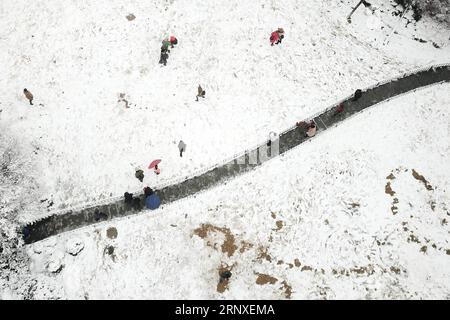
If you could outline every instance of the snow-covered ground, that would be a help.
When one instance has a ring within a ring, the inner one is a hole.
[[[80,229],[28,246],[28,251],[32,259],[31,269],[38,282],[34,292],[37,298],[62,298],[93,299],[119,298],[206,299],[292,299],[431,298],[450,299],[450,199],[448,187],[450,183],[450,84],[440,84],[407,94],[372,108],[317,136],[308,142],[242,176],[223,185],[157,210]],[[218,269],[231,267],[232,275],[227,287],[218,286]]]
[[[61,2],[57,0],[2,0],[0,4],[0,62],[2,73],[0,80],[0,121],[7,126],[9,134],[19,138],[34,165],[34,174],[40,185],[40,196],[33,212],[22,212],[23,220],[42,215],[51,201],[51,210],[120,195],[127,191],[139,190],[146,185],[153,186],[179,179],[212,165],[266,139],[271,131],[283,131],[297,121],[324,108],[354,91],[355,87],[364,87],[423,65],[448,61],[450,54],[448,31],[431,21],[424,21],[404,28],[405,22],[391,14],[389,1],[370,1],[380,9],[373,15],[362,7],[354,13],[352,25],[345,19],[355,1],[245,1],[229,0],[126,1],[110,0]],[[171,52],[167,67],[158,64],[161,39],[171,34],[177,35],[179,43]],[[135,167],[144,168],[154,158],[162,158],[161,175],[157,176],[146,170],[144,182],[140,183],[134,176]],[[280,47],[270,47],[268,39],[270,32],[279,27],[285,28],[286,38]],[[198,83],[206,89],[206,100],[194,101]],[[181,160],[176,146],[180,138],[187,143],[187,152]],[[29,105],[22,92],[25,86],[35,95],[34,106]],[[412,40],[413,36],[435,41],[441,48]],[[118,99],[122,92],[131,105],[128,109]],[[137,18],[131,21],[125,17],[132,12]]]

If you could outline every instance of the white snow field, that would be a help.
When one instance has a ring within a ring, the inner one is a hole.
[[[48,211],[80,205],[142,189],[145,185],[156,186],[177,180],[213,165],[266,139],[271,131],[280,132],[302,119],[321,110],[360,87],[364,87],[425,65],[448,61],[450,56],[448,30],[426,19],[406,26],[406,21],[392,15],[390,1],[370,1],[379,8],[374,14],[362,7],[355,12],[352,25],[347,23],[346,16],[357,1],[224,1],[218,0],[136,1],[100,0],[96,1],[22,0],[2,0],[0,4],[0,110],[0,120],[10,135],[17,137],[34,165],[33,172],[40,186],[33,210],[22,211],[21,218],[25,221],[44,215],[50,202],[54,203]],[[178,37],[180,43],[172,50],[166,68],[158,64],[161,39],[172,34]],[[270,47],[269,33],[279,27],[285,28],[286,37],[281,46]],[[149,161],[162,158],[160,176],[146,169]],[[177,145],[180,139],[187,143],[187,151],[182,159],[178,154]],[[206,90],[206,99],[195,102],[198,83]],[[30,106],[22,93],[24,87],[34,94],[34,106]],[[144,169],[146,176],[142,184],[133,176],[137,167]],[[435,41],[440,47],[412,40],[413,36]],[[119,100],[119,94],[124,94],[129,106]],[[137,18],[131,21],[125,17],[132,12]]]
[[[223,185],[153,211],[145,211],[139,215],[106,222],[53,237],[26,247],[32,259],[31,269],[38,282],[34,293],[36,298],[101,299],[145,298],[152,299],[450,299],[450,199],[448,187],[450,183],[450,84],[438,84],[396,98],[373,107],[318,135],[308,142]],[[218,286],[219,268],[231,268],[232,276],[226,286]]]

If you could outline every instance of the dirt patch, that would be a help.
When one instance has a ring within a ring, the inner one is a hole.
[[[278,231],[282,229],[283,227],[283,221],[280,220],[276,221],[276,223],[277,229],[274,231]]]
[[[278,280],[277,278],[270,276],[271,275],[257,273],[258,277],[257,276],[256,283],[259,285],[265,285],[269,283],[270,284],[275,284]]]
[[[393,201],[391,208],[391,211],[393,214],[394,215],[398,213],[398,207],[395,205],[398,204],[399,200],[398,202],[398,198],[394,198]]]
[[[285,296],[287,299],[291,299],[292,291],[292,286],[291,286],[285,281],[283,281],[282,284],[283,286],[279,288],[282,289],[284,292]]]
[[[206,239],[209,233],[215,232],[219,232],[224,235],[225,239],[221,247],[222,252],[227,254],[229,258],[233,255],[238,248],[235,244],[235,239],[231,232],[228,228],[221,228],[214,226],[210,224],[202,224],[200,227],[194,230],[194,234],[198,236],[203,239]],[[210,247],[216,248],[210,241],[207,241],[207,245],[212,246]]]
[[[417,180],[422,182],[427,190],[433,190],[433,188],[430,184],[424,177],[425,176],[420,175],[418,172],[413,169],[412,172],[413,177]]]
[[[306,265],[302,267],[301,270],[302,271],[311,271],[314,269],[311,267]]]
[[[294,263],[296,267],[300,267],[301,265],[300,261],[298,260],[300,259],[296,259],[295,258]]]
[[[268,253],[268,248],[266,247],[260,246],[258,249],[258,254],[257,259],[261,261],[264,259],[268,261],[268,262],[272,262],[272,258]]]
[[[134,14],[130,14],[126,16],[127,20],[130,21],[134,20],[136,17]]]
[[[111,227],[107,229],[107,237],[110,239],[116,239],[118,235],[118,232],[116,228],[115,227]]]
[[[271,214],[271,217],[274,219],[276,219],[276,215],[273,211]]]
[[[373,265],[367,265],[369,266],[355,267],[351,269],[350,268],[350,272],[355,273],[360,275],[363,274],[371,275],[375,272],[372,266]]]
[[[436,206],[436,202],[432,201],[430,203],[430,208],[433,210],[431,211],[435,211]]]
[[[385,193],[391,195],[389,196],[393,196],[395,195],[395,191],[393,191],[391,187],[391,183],[389,182],[388,181],[385,187]]]
[[[394,174],[392,173],[385,178],[389,180],[394,180],[395,178]]]
[[[253,244],[249,242],[243,241],[241,241],[241,248],[239,250],[240,253],[243,253],[248,250],[252,248],[253,246]]]
[[[410,234],[410,235],[407,240],[407,242],[411,242],[420,243],[420,241],[414,234]]]
[[[401,269],[393,266],[390,267],[391,272],[396,273],[394,274],[399,274],[401,273]]]

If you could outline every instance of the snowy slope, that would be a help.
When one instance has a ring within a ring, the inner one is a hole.
[[[317,136],[310,141],[246,174],[223,185],[198,195],[141,215],[107,222],[64,234],[29,246],[28,251],[33,260],[31,267],[36,278],[35,297],[95,299],[116,298],[210,299],[214,298],[245,299],[351,299],[398,298],[450,299],[449,187],[450,183],[450,84],[441,84],[404,95],[374,107]],[[218,268],[232,267],[232,277],[227,288],[218,287]],[[115,247],[112,254],[106,253],[109,246]],[[82,249],[76,256],[67,253]],[[58,274],[50,273],[61,268]]]
[[[282,131],[300,119],[323,108],[354,91],[355,87],[367,86],[425,64],[446,61],[450,56],[449,40],[441,35],[449,30],[440,30],[431,22],[421,29],[422,34],[439,39],[442,49],[437,49],[427,44],[419,44],[408,36],[398,37],[396,44],[403,46],[404,50],[378,45],[374,39],[381,31],[366,23],[369,19],[362,9],[356,12],[352,25],[345,20],[353,2],[321,1],[200,1],[196,0],[162,1],[47,1],[3,0],[0,5],[0,64],[4,73],[0,79],[0,120],[9,126],[10,134],[19,137],[33,159],[36,177],[40,183],[41,199],[50,199],[31,215],[39,216],[50,201],[54,201],[53,209],[119,195],[128,190],[137,190],[146,185],[155,185],[177,179],[212,165],[266,139],[270,131]],[[179,45],[172,50],[167,67],[158,65],[160,41],[169,34],[177,35]],[[143,184],[134,177],[135,167],[144,168],[154,158],[163,158],[160,177],[148,171]],[[286,30],[286,39],[280,47],[270,47],[267,42],[270,32],[280,26]],[[35,95],[35,106],[29,106],[21,93],[25,86]],[[206,89],[206,98],[197,104],[194,100],[198,83]],[[181,138],[187,143],[187,154],[180,160],[176,146]],[[391,21],[390,13],[380,13],[380,19],[394,25],[404,22]],[[131,105],[128,110],[118,99],[122,92]],[[131,22],[125,18],[131,12],[137,18]]]

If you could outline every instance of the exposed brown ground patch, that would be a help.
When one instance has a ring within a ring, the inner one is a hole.
[[[391,187],[391,183],[389,182],[388,181],[385,187],[385,193],[391,195],[389,196],[393,196],[395,195],[395,191],[393,191]]]
[[[394,174],[392,173],[385,178],[389,180],[394,180],[395,178]]]
[[[259,285],[264,285],[269,283],[270,284],[275,284],[278,280],[277,278],[270,276],[271,275],[257,273],[258,277],[257,276],[256,283]]]
[[[221,228],[214,226],[210,224],[202,224],[200,227],[194,230],[194,234],[198,236],[203,239],[206,239],[209,233],[216,232],[220,232],[224,235],[225,239],[221,247],[222,252],[227,254],[229,258],[233,255],[238,248],[235,244],[235,239],[228,228]],[[210,247],[216,248],[210,241],[207,241],[207,245],[212,246]]]
[[[301,270],[302,271],[311,271],[314,269],[311,267],[306,265],[302,267]]]
[[[391,211],[393,215],[397,214],[398,212],[398,207],[395,205],[399,202],[397,198],[394,198],[393,201],[391,208]]]
[[[390,271],[396,274],[400,274],[401,273],[401,269],[397,267],[393,266],[391,266],[390,269]]]
[[[294,263],[296,267],[300,267],[301,265],[300,261],[298,261],[300,260],[296,258],[294,261]]]
[[[130,14],[126,16],[127,20],[130,21],[134,20],[136,18],[134,14]]]
[[[118,234],[118,232],[116,228],[115,227],[111,227],[107,229],[107,237],[111,239],[113,239],[117,238]]]
[[[431,207],[432,211],[435,211],[436,206],[436,202],[434,201],[432,201],[428,204],[430,204],[430,209]]]
[[[244,241],[241,241],[241,248],[239,250],[240,253],[244,253],[246,251],[250,249],[254,246],[252,243]]]
[[[282,229],[283,227],[283,221],[280,220],[276,221],[276,223],[277,229],[274,231],[278,231]]]
[[[260,246],[258,249],[258,254],[257,259],[260,260],[260,261],[264,259],[268,261],[268,262],[272,262],[272,258],[268,253],[268,248],[266,247]]]
[[[375,273],[374,269],[372,265],[367,265],[369,266],[355,267],[350,269],[350,272],[355,273],[359,275],[364,274],[371,275]]]
[[[271,214],[271,217],[274,219],[276,219],[276,215],[273,211]]]
[[[279,288],[282,289],[284,292],[285,296],[287,299],[291,299],[292,291],[292,286],[291,286],[285,281],[283,281],[282,284],[283,286]]]
[[[413,168],[412,173],[413,177],[417,180],[422,182],[427,190],[433,190],[433,188],[429,182],[424,178],[425,177],[421,175],[414,169]]]

